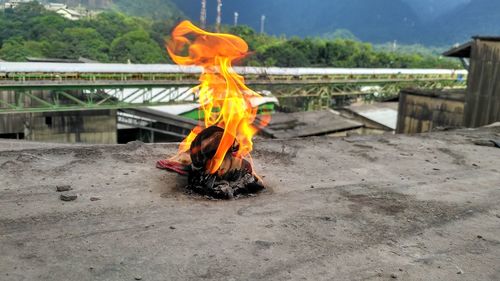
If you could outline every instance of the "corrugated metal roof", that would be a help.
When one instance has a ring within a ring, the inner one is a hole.
[[[324,135],[329,134],[357,129],[362,127],[363,124],[343,117],[339,114],[331,110],[326,110],[324,111],[306,112],[288,113],[277,113],[273,115],[270,124],[262,130],[265,134],[278,139],[285,139],[303,137]]]
[[[470,58],[471,54],[472,46],[474,42],[475,41],[470,41],[465,43],[458,46],[456,46],[447,51],[443,53],[443,55],[449,57],[466,58]],[[479,35],[471,37],[474,40],[489,41],[493,41],[495,42],[500,41],[500,36],[484,36]]]
[[[389,128],[395,130],[397,125],[398,111],[398,102],[393,102],[389,103],[379,103],[359,105],[354,105],[345,108],[358,115],[377,123]]]
[[[115,64],[93,63],[48,63],[32,62],[28,63],[18,62],[0,62],[0,72],[16,72],[20,73],[24,72],[28,73],[32,72],[53,73],[153,73],[178,73],[197,74],[201,73],[202,68],[194,66],[183,66],[167,64]],[[401,69],[379,68],[282,68],[272,67],[268,68],[264,67],[234,67],[235,71],[241,74],[258,75],[286,75],[290,76],[313,75],[383,75],[387,74],[430,75],[432,74],[441,75],[467,74],[467,71],[463,70],[437,69]]]
[[[473,41],[471,41],[455,47],[443,53],[443,56],[451,57],[464,58],[469,58],[471,53],[471,49],[472,47]]]

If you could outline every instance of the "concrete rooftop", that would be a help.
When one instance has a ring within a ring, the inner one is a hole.
[[[500,280],[500,149],[473,145],[476,139],[500,139],[500,128],[492,128],[409,136],[355,137],[336,139],[326,137],[283,141],[258,141],[254,155],[257,169],[270,187],[269,191],[256,197],[234,201],[210,201],[183,194],[184,178],[154,168],[155,161],[176,151],[174,145],[146,145],[135,143],[118,146],[77,146],[0,142],[0,280],[395,280]],[[72,202],[61,202],[55,188],[59,185],[71,185],[78,199]]]

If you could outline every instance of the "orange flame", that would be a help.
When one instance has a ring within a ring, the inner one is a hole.
[[[204,114],[204,127],[218,126],[224,129],[224,134],[215,155],[208,163],[206,169],[212,174],[217,172],[224,160],[226,154],[236,141],[239,145],[239,150],[235,156],[239,158],[248,158],[253,147],[252,137],[258,132],[253,124],[258,110],[252,106],[251,100],[255,98],[261,98],[261,96],[247,87],[243,77],[237,74],[231,66],[234,61],[245,57],[248,53],[248,45],[244,40],[236,36],[228,34],[210,33],[199,28],[188,21],[183,21],[172,31],[172,40],[167,44],[167,49],[173,61],[180,65],[194,65],[201,66],[203,70],[198,88],[199,101]],[[203,127],[196,127],[179,147],[180,153],[188,151],[192,142],[201,131]]]

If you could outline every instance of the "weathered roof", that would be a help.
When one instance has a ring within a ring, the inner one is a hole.
[[[69,72],[88,73],[175,73],[198,74],[202,73],[202,68],[194,66],[183,66],[168,64],[119,64],[97,63],[87,63],[83,65],[79,63],[74,64],[70,63],[48,63],[46,60],[38,63],[30,62],[6,62],[0,64],[0,72],[21,72],[25,73],[34,72],[48,72],[65,73]],[[408,69],[374,68],[289,68],[267,67],[234,67],[235,71],[240,74],[249,75],[266,75],[287,76],[316,75],[401,75],[444,75],[467,74],[467,70],[441,69]]]
[[[409,94],[423,96],[431,97],[436,98],[448,100],[465,101],[465,91],[464,89],[442,90],[427,90],[411,88],[401,90],[402,95],[403,94]]]
[[[500,36],[489,36],[481,35],[477,35],[472,37],[475,40],[492,41],[500,41]]]
[[[72,16],[81,17],[82,15],[78,12],[74,10],[66,8],[61,8],[57,9],[56,13],[64,12]]]
[[[499,139],[500,128],[440,132],[411,137],[402,135],[358,136],[341,139],[321,138],[290,140],[256,140],[252,158],[257,172],[270,190],[255,197],[229,201],[213,201],[183,193],[189,179],[154,168],[155,161],[177,154],[178,144],[142,145],[136,142],[125,145],[66,145],[0,141],[0,253],[0,280],[7,280],[179,280],[423,280],[498,280],[500,203],[499,149],[474,145],[473,140]],[[78,194],[74,202],[61,202],[55,188],[60,185],[72,185],[68,194]]]
[[[464,58],[468,58],[470,57],[473,40],[468,42],[463,44],[455,47],[443,53],[444,56],[451,57]]]
[[[365,118],[382,125],[390,129],[394,130],[396,129],[398,114],[398,102],[389,102],[385,103],[380,103],[357,105],[352,105],[345,108],[355,114]]]
[[[482,36],[478,35],[472,37],[473,41],[470,41],[460,45],[454,47],[447,51],[443,53],[443,55],[449,57],[466,58],[470,58],[472,46],[474,40],[489,41],[493,41],[495,42],[500,41],[500,36]]]
[[[363,127],[361,123],[344,118],[337,113],[331,110],[326,110],[324,111],[288,113],[278,113],[274,114],[270,123],[267,127],[262,130],[264,134],[274,138],[285,139],[323,135],[351,130]]]

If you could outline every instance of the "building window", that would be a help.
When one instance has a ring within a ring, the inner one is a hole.
[[[52,117],[50,116],[46,116],[45,119],[45,124],[50,128],[52,128],[52,123],[53,125],[52,121]]]

